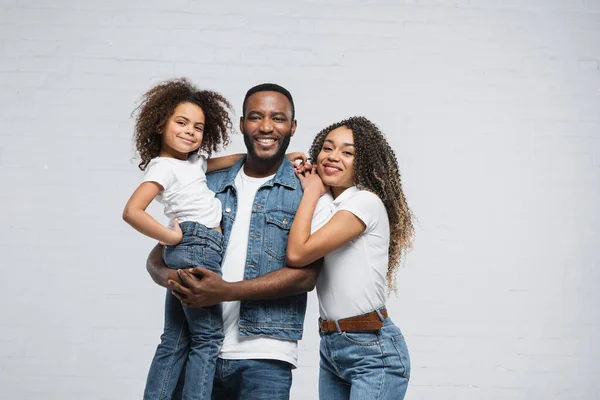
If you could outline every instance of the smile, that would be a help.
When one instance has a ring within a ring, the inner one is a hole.
[[[190,144],[194,144],[195,142],[189,139],[182,137],[178,137],[178,138],[186,143]]]
[[[328,164],[327,164],[323,166],[326,173],[331,174],[343,171],[341,169],[341,168]]]
[[[268,144],[274,143],[277,140],[270,138],[258,138],[257,141],[261,143]]]

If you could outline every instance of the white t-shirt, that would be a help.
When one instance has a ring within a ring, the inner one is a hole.
[[[264,336],[239,336],[239,323],[240,301],[222,302],[223,308],[224,340],[219,357],[225,359],[274,359],[288,362],[296,366],[298,357],[297,346],[297,341],[280,339]],[[245,174],[242,167],[236,177],[235,182],[237,197],[237,210],[222,264],[223,280],[230,282],[242,281],[244,277],[252,208],[257,191],[261,186],[274,177],[256,178],[249,177]]]
[[[164,213],[169,219],[169,226],[173,227],[173,219],[177,218],[179,223],[186,221],[194,221],[202,224],[209,228],[217,228],[220,224],[222,215],[220,202],[206,184],[206,177],[207,161],[205,157],[194,154],[189,156],[187,160],[181,160],[173,158],[157,157],[151,160],[147,167],[143,180],[145,182],[151,181],[159,183],[164,189],[155,199],[165,206]]]
[[[328,193],[322,196],[317,203],[311,229],[314,232],[326,224],[337,211],[345,210],[352,213],[365,223],[366,227],[364,232],[345,246],[325,256],[323,265],[316,286],[319,301],[320,315],[322,319],[341,319],[370,312],[384,305],[386,298],[386,276],[388,268],[389,230],[388,215],[383,203],[378,196],[368,191],[360,190],[354,186],[347,189],[335,199]]]

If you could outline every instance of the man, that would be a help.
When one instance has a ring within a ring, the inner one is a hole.
[[[222,266],[223,278],[203,268],[196,268],[193,272],[167,269],[161,259],[161,246],[157,246],[150,254],[147,267],[155,282],[170,289],[186,306],[199,307],[223,302],[224,343],[218,360],[213,389],[213,399],[288,399],[291,386],[291,370],[297,366],[297,341],[301,339],[306,305],[306,292],[314,288],[320,269],[320,262],[303,269],[285,267],[287,239],[293,218],[302,196],[301,186],[294,173],[293,166],[284,155],[297,126],[292,96],[285,88],[274,84],[263,84],[252,88],[246,93],[240,125],[248,155],[231,168],[210,174],[207,178],[208,184],[222,203],[223,217],[222,225],[225,250]]]

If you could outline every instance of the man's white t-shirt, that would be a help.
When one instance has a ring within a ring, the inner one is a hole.
[[[313,233],[326,224],[337,211],[347,210],[357,217],[366,225],[365,231],[345,246],[326,255],[316,286],[319,301],[320,315],[321,319],[342,319],[370,312],[384,305],[386,298],[386,276],[388,268],[389,228],[388,216],[384,205],[377,195],[367,191],[359,190],[356,186],[347,189],[335,199],[328,193],[322,196],[317,203],[311,229]]]
[[[225,359],[273,359],[288,362],[296,367],[298,355],[297,348],[297,341],[280,339],[264,336],[239,336],[239,323],[240,301],[223,302],[224,341],[219,357]],[[225,252],[222,264],[223,280],[230,282],[242,281],[244,277],[252,208],[258,189],[275,175],[259,179],[245,175],[243,166],[235,178],[235,185],[237,196],[237,209],[230,236]]]
[[[187,221],[194,221],[204,225],[209,228],[215,228],[220,226],[221,218],[221,204],[206,184],[207,158],[192,153],[186,160],[164,157],[154,157],[147,166],[143,181],[146,182],[150,181],[159,183],[164,189],[155,199],[165,206],[164,213],[169,219],[169,226],[173,227],[173,221],[176,217],[179,223]]]

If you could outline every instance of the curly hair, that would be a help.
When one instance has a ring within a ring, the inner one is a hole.
[[[413,215],[408,207],[402,187],[400,172],[395,154],[384,135],[376,125],[364,117],[352,117],[326,127],[317,134],[311,146],[309,153],[310,158],[315,162],[327,136],[333,130],[344,126],[351,130],[353,135],[355,152],[354,167],[354,183],[360,189],[367,190],[375,194],[382,200],[388,215],[390,230],[390,240],[388,254],[388,270],[386,274],[388,293],[396,292],[396,273],[402,259],[411,248],[414,234]]]
[[[151,160],[159,155],[162,147],[162,139],[160,135],[163,131],[168,120],[172,115],[176,107],[182,103],[193,103],[202,109],[205,116],[205,123],[203,137],[200,150],[209,156],[221,146],[226,146],[229,142],[229,137],[232,132],[233,126],[230,117],[232,107],[228,100],[217,92],[206,90],[200,90],[184,78],[179,78],[165,81],[155,86],[143,95],[138,106],[132,111],[132,116],[137,113],[136,120],[134,138],[136,149],[142,161],[138,165],[143,172]]]

